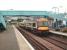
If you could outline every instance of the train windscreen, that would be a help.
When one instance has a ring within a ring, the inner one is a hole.
[[[39,21],[38,26],[48,26],[48,22],[40,22]]]

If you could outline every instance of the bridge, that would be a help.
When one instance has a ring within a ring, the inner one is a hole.
[[[6,29],[6,25],[4,17],[9,16],[35,16],[33,17],[38,16],[44,16],[49,17],[47,16],[54,18],[55,19],[62,20],[66,20],[67,22],[67,19],[63,17],[67,14],[60,13],[60,14],[53,13],[55,12],[42,11],[24,11],[20,10],[22,11],[16,10],[0,10],[0,23],[2,23]]]

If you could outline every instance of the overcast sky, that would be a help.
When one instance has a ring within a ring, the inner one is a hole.
[[[65,0],[0,0],[0,10],[7,10],[11,9],[18,10],[26,10],[39,11],[55,11],[55,9],[53,8],[52,10],[52,7],[57,7],[59,8],[59,12],[65,12],[65,9],[67,9],[67,1]],[[57,10],[57,9],[56,8],[56,10]]]

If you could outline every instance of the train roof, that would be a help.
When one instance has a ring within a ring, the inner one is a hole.
[[[31,20],[24,20],[23,23],[35,23],[35,21]]]

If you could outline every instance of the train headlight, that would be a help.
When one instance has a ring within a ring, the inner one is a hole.
[[[48,27],[39,27],[38,30],[48,30]]]

